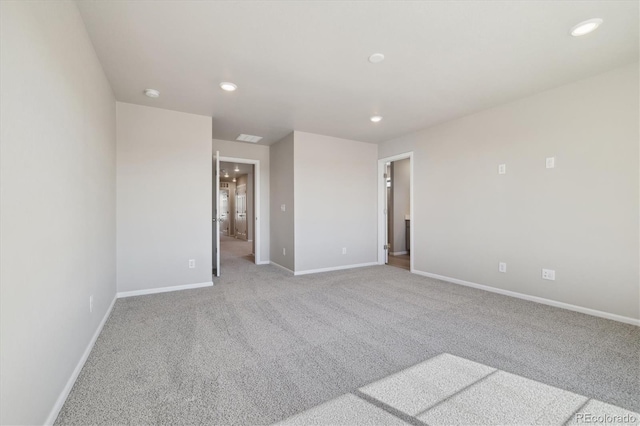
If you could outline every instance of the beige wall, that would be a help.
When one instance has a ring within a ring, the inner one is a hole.
[[[294,213],[295,209],[294,202],[294,132],[270,146],[271,180],[270,192],[271,206],[271,220],[270,224],[271,244],[271,261],[292,271],[295,271],[295,254]],[[280,208],[285,204],[285,212]],[[283,255],[283,247],[287,252]]]
[[[269,146],[251,144],[246,143],[213,139],[213,152],[218,151],[222,157],[229,157],[260,161],[260,211],[261,217],[257,217],[260,223],[260,254],[259,263],[268,263],[270,258],[270,155]]]
[[[74,373],[116,294],[115,227],[115,99],[98,61],[75,4],[71,2],[4,2],[0,3],[0,60],[1,114],[0,179],[2,183],[0,211],[0,333],[2,337],[0,361],[0,424],[42,424],[60,408],[55,401],[66,396],[65,387]],[[91,294],[94,298],[93,314],[88,308]]]
[[[117,272],[118,292],[138,291],[166,287],[211,282],[212,264],[212,171],[211,118],[167,110],[117,102]],[[189,269],[188,259],[195,259],[197,268]]]
[[[296,131],[294,151],[295,201],[295,244],[296,252],[295,273],[328,268],[377,262],[377,236],[376,232],[377,210],[377,145]],[[347,248],[347,253],[342,255],[342,248]]]
[[[416,270],[486,285],[633,318],[639,318],[639,149],[638,63],[420,131],[382,144],[379,157],[414,150],[414,183],[415,243],[413,256]],[[556,281],[541,280],[541,268],[556,269]],[[556,156],[556,169],[545,169],[545,157]],[[507,175],[497,175],[497,166],[503,162],[507,165]],[[507,262],[507,274],[497,272],[500,261]]]
[[[393,239],[391,252],[395,253],[406,252],[406,226],[405,217],[410,214],[410,159],[405,159],[392,162],[393,177],[392,175],[393,197]]]

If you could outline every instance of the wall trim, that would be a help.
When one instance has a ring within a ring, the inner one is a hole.
[[[408,253],[406,250],[405,251],[393,252],[388,253],[391,255],[396,255],[394,256],[400,255],[404,255]]]
[[[111,313],[117,299],[117,295],[114,295],[109,307],[93,335],[66,384],[59,395],[44,424],[47,425],[53,425],[57,418],[78,377],[88,358],[98,338]]]
[[[255,263],[258,265],[267,265],[272,263],[272,262],[268,260],[266,261],[259,261]]]
[[[378,262],[366,262],[368,263],[355,264],[324,268],[309,270],[297,271],[293,274],[297,276],[300,275],[304,275],[317,273],[334,271],[341,270],[357,268],[378,265]]]
[[[295,275],[295,273],[291,270],[275,262],[272,261],[268,262],[268,263],[279,268],[288,272]]]
[[[413,269],[411,272],[423,276],[436,279],[447,282],[483,290],[516,298],[543,304],[603,318],[633,325],[640,326],[640,319],[632,318],[593,309],[570,304],[540,297],[525,294],[471,282],[454,278],[426,272]]]
[[[117,298],[123,298],[135,296],[152,294],[168,292],[191,289],[213,286],[213,281],[198,283],[182,285],[165,287],[149,289],[138,290],[122,292],[117,292]]]

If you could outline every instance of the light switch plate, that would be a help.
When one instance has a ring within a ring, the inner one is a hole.
[[[502,175],[505,174],[506,174],[506,164],[500,164],[498,167],[498,174]]]
[[[555,157],[549,157],[547,158],[546,159],[546,167],[547,169],[551,169],[555,168]]]

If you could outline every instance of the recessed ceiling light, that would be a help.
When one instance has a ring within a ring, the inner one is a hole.
[[[147,97],[153,98],[157,98],[160,96],[160,92],[158,90],[152,89],[146,89],[145,88],[144,93]]]
[[[220,83],[220,86],[223,90],[231,92],[236,90],[237,88],[237,87],[234,83],[228,82],[224,82]]]
[[[378,63],[384,60],[385,56],[381,53],[373,53],[369,58],[369,62],[374,63]]]
[[[574,26],[571,30],[571,35],[575,37],[582,36],[592,32],[598,28],[602,24],[603,20],[599,18],[594,18],[582,22]]]
[[[375,115],[377,116],[374,116],[370,117],[370,121],[371,121],[375,123],[377,123],[381,121],[383,117],[381,116]]]

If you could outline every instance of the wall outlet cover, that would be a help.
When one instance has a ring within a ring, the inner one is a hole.
[[[555,270],[546,269],[542,269],[542,279],[549,280],[555,280]]]
[[[506,164],[500,164],[498,167],[498,174],[502,174],[500,175],[506,174]]]

